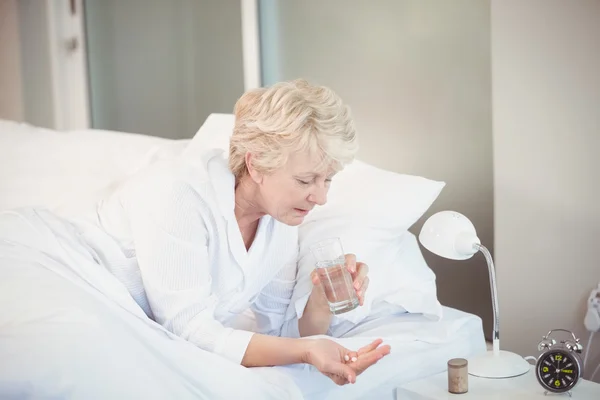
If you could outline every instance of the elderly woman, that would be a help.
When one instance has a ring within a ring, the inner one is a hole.
[[[124,286],[146,315],[168,330],[201,348],[248,367],[309,363],[338,384],[354,383],[357,376],[391,350],[378,340],[354,352],[329,339],[304,337],[327,333],[332,316],[317,276],[313,276],[313,289],[301,319],[285,320],[297,273],[298,243],[297,227],[315,206],[325,204],[329,187],[336,172],[353,159],[357,149],[357,138],[349,110],[329,88],[312,86],[304,81],[294,81],[249,91],[240,98],[235,107],[235,126],[230,142],[229,154],[213,149],[158,163],[141,171],[123,183],[95,206],[93,224],[99,231],[86,230],[80,237],[87,241],[96,261],[107,268]],[[354,286],[361,304],[368,285],[368,267],[347,254],[346,264],[354,280]],[[256,323],[253,331],[245,329],[243,323],[247,310],[252,310]],[[105,240],[90,240],[101,235],[111,238],[118,251],[109,250]]]

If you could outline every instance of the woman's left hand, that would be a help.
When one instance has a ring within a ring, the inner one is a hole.
[[[357,262],[355,254],[345,254],[345,265],[351,276],[353,284],[353,288],[355,291],[359,300],[360,306],[364,305],[364,299],[366,291],[369,285],[369,278],[368,276],[369,268],[367,264],[361,262]],[[313,284],[313,294],[316,287],[320,301],[318,301],[323,309],[328,309],[328,303],[324,292],[320,286],[321,283],[318,275],[315,269],[310,276]]]
[[[369,285],[369,279],[368,275],[369,269],[368,265],[364,263],[356,261],[356,256],[353,254],[345,254],[345,263],[347,268],[351,275],[353,282],[353,287],[356,293],[359,300],[359,304],[362,306],[364,303],[364,299],[366,291]]]

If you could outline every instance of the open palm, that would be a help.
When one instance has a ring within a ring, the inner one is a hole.
[[[378,339],[356,351],[352,351],[331,340],[325,339],[316,339],[310,349],[307,362],[315,366],[319,371],[333,380],[336,384],[341,385],[349,383],[355,383],[357,376],[376,363],[382,358],[390,353],[390,345],[381,346],[382,340]]]

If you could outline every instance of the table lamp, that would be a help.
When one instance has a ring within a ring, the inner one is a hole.
[[[529,371],[530,365],[525,359],[515,353],[500,350],[499,331],[499,317],[495,270],[491,254],[480,242],[474,226],[468,218],[458,212],[450,211],[441,211],[431,216],[424,224],[419,235],[419,240],[427,250],[442,257],[455,260],[465,260],[471,258],[476,252],[481,251],[485,258],[488,266],[492,301],[494,323],[493,328],[493,349],[483,354],[469,359],[468,368],[470,375],[487,378],[507,378],[521,375]]]

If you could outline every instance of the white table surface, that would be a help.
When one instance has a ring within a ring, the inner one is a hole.
[[[468,384],[469,392],[464,394],[453,394],[448,392],[447,377],[447,372],[407,384],[397,389],[396,396],[397,400],[435,400],[450,399],[454,400],[469,399],[479,399],[483,400],[492,399],[527,400],[543,399],[550,400],[558,399],[589,400],[600,400],[600,384],[584,380],[580,381],[571,392],[572,398],[566,393],[544,395],[544,390],[537,381],[533,366],[529,372],[519,377],[503,379],[486,379],[469,375]]]

